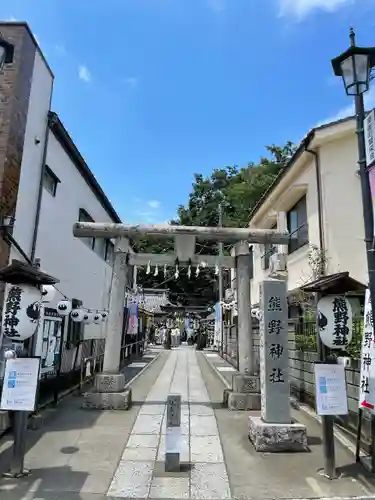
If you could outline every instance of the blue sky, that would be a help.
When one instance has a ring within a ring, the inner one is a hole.
[[[332,76],[330,60],[348,47],[348,28],[354,25],[359,45],[375,45],[375,2],[370,0],[34,0],[14,0],[0,4],[0,18],[28,21],[55,74],[55,87],[53,105],[87,162],[125,222],[163,222],[174,216],[178,204],[186,203],[195,171],[206,175],[216,168],[231,164],[243,165],[262,156],[266,144],[282,144],[288,140],[298,141],[310,128],[323,121],[344,116],[353,109],[340,81]],[[367,94],[367,106],[375,106],[375,91]]]

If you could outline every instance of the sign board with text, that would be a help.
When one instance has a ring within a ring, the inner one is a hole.
[[[374,411],[375,401],[375,342],[373,330],[373,318],[370,293],[367,288],[365,296],[364,317],[364,329],[362,337],[361,359],[360,370],[359,397],[359,408],[363,408]]]
[[[316,363],[314,367],[316,391],[316,410],[318,415],[330,415],[335,416],[348,414],[348,408],[346,384],[345,373],[345,369],[343,365],[339,364],[323,364]]]
[[[366,157],[366,166],[368,167],[372,166],[375,162],[375,111],[373,108],[367,115],[363,122],[365,139]]]
[[[22,358],[10,359],[6,361],[3,386],[1,400],[0,409],[4,410],[19,411],[26,411],[31,412],[35,410],[36,395],[40,368],[40,358]]]

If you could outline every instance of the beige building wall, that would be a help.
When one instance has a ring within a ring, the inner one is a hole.
[[[355,279],[363,283],[367,282],[367,268],[365,250],[360,179],[357,174],[357,146],[353,123],[349,122],[346,127],[336,128],[337,134],[333,126],[316,134],[309,148],[318,152],[320,161],[324,242],[328,274],[346,271]],[[250,227],[263,228],[271,228],[276,222],[278,230],[287,230],[286,214],[305,193],[309,234],[309,245],[305,245],[289,255],[286,247],[279,246],[277,251],[287,254],[287,276],[288,290],[291,291],[311,281],[313,277],[313,270],[309,262],[309,257],[312,245],[319,247],[319,224],[317,175],[314,155],[304,151],[267,197],[250,222]],[[262,258],[266,248],[262,245],[254,245],[254,277],[251,281],[252,304],[259,303],[259,283],[269,275],[269,271],[262,268]]]

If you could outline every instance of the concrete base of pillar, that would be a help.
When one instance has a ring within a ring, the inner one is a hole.
[[[239,373],[234,375],[233,374],[232,382],[232,386],[233,392],[242,393],[260,393],[260,377],[256,375],[251,375]]]
[[[307,439],[307,433],[306,426],[298,423],[283,424],[267,423],[262,420],[261,417],[257,417],[249,416],[249,438],[254,445],[256,451],[263,452],[305,452],[309,451]]]
[[[115,410],[127,410],[131,408],[132,402],[132,393],[131,389],[125,389],[125,376],[121,372],[120,374],[97,374],[94,383],[94,391],[84,394],[84,399],[82,407],[88,409]]]
[[[8,430],[10,426],[10,421],[9,412],[6,410],[0,410],[0,434]]]
[[[241,393],[230,391],[232,392],[228,392],[228,409],[232,411],[236,411],[261,410],[261,397],[260,393]]]
[[[28,429],[36,431],[37,430],[41,429],[43,425],[43,419],[42,414],[39,413],[31,415],[28,421]]]

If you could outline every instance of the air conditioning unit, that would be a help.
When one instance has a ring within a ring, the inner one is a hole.
[[[285,273],[287,269],[287,258],[286,254],[282,253],[275,253],[270,256],[269,261],[269,276],[282,273]]]

